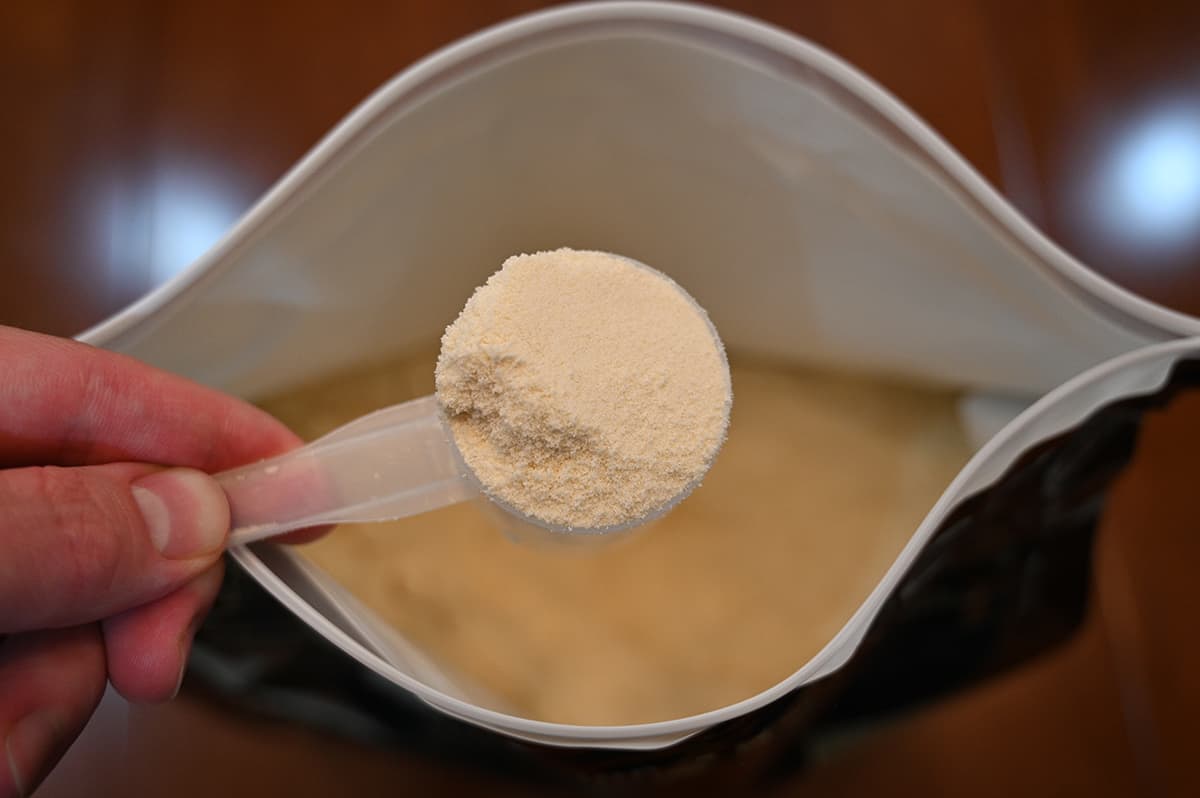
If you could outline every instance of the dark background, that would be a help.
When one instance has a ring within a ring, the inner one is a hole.
[[[0,6],[0,323],[67,335],[77,333],[133,300],[197,256],[351,108],[404,66],[469,32],[547,3],[495,0],[436,2],[237,2],[233,0],[10,0]],[[881,82],[936,129],[1038,226],[1091,267],[1166,305],[1200,314],[1200,3],[970,0],[751,2],[716,3],[783,26],[831,50]],[[1199,477],[1200,399],[1186,397],[1150,422],[1135,463],[1113,494],[1097,547],[1095,596],[1083,629],[1070,643],[1022,670],[902,721],[838,752],[789,788],[798,794],[1200,795],[1200,767],[1192,758],[1200,738],[1200,647],[1195,638],[1200,532],[1190,500]],[[455,774],[400,757],[362,751],[301,731],[237,719],[188,694],[169,708],[138,713],[160,741],[188,739],[190,746],[161,743],[152,766],[174,774],[175,795],[331,794],[340,783],[360,794],[389,794],[458,784]],[[73,796],[98,764],[76,758],[46,792]]]

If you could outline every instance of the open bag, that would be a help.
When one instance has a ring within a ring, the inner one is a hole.
[[[231,552],[247,574],[340,652],[344,662],[454,718],[514,738],[552,746],[625,751],[663,749],[687,739],[744,737],[837,682],[829,677],[886,662],[891,673],[908,673],[933,691],[1015,662],[1062,637],[1077,619],[1087,582],[1086,549],[1104,487],[1128,455],[1142,411],[1196,381],[1200,322],[1138,298],[1083,267],[1033,228],[929,129],[883,90],[837,58],[785,32],[730,14],[672,3],[609,3],[562,8],[517,19],[452,45],[408,69],[364,101],[197,262],[145,298],[80,337],[252,400],[437,336],[469,295],[509,254],[567,246],[615,251],[661,269],[705,306],[729,349],[804,364],[880,374],[962,389],[962,419],[979,447],[850,621],[791,676],[751,699],[691,717],[627,726],[576,726],[517,718],[474,704],[422,652],[394,634],[331,579],[286,547],[264,544]],[[1031,616],[1014,596],[1054,589],[1066,610]],[[951,665],[921,659],[938,636],[961,643]],[[955,613],[955,597],[975,585],[985,609],[968,619]]]

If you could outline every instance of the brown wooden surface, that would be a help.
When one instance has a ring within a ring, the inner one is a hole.
[[[388,77],[424,54],[478,28],[545,4],[507,0],[432,2],[240,2],[233,0],[12,0],[0,5],[0,176],[0,322],[63,334],[76,333],[136,298],[205,247],[346,112]],[[1200,313],[1200,216],[1178,194],[1161,199],[1163,219],[1137,217],[1131,226],[1113,223],[1116,177],[1131,147],[1172,125],[1186,136],[1200,108],[1200,3],[997,0],[806,0],[718,2],[802,34],[861,67],[922,116],[1054,239],[1098,270],[1166,304]],[[1097,602],[1084,630],[1072,644],[1030,668],[917,716],[844,752],[789,789],[799,794],[1200,795],[1193,754],[1200,735],[1200,658],[1193,634],[1200,552],[1190,501],[1200,434],[1200,409],[1193,401],[1160,420],[1112,506],[1098,550]],[[276,763],[280,789],[291,795],[327,794],[334,774],[355,771],[351,784],[363,795],[453,784],[454,774],[432,772],[427,765],[353,751],[297,730],[244,726],[201,704],[185,702],[149,716],[164,736],[189,736],[192,748],[164,755],[160,767],[179,776],[173,795],[263,795],[263,782],[245,776],[249,760]],[[95,761],[75,759],[45,793],[72,796],[95,770]],[[203,202],[203,223],[182,241],[172,233],[188,202]]]

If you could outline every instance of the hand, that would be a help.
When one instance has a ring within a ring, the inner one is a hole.
[[[216,596],[223,570],[222,554],[229,526],[229,508],[220,488],[207,474],[294,448],[299,440],[277,421],[252,406],[124,357],[70,341],[0,326],[0,740],[6,757],[0,761],[0,798],[30,793],[80,732],[97,705],[107,681],[130,701],[162,701],[177,693],[194,630]]]

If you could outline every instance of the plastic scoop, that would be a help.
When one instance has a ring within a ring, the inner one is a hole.
[[[666,513],[694,489],[711,464],[711,457],[697,477],[667,500],[637,517],[616,525],[596,528],[558,526],[527,516],[485,492],[457,448],[437,397],[432,395],[370,413],[292,452],[215,475],[228,496],[232,517],[231,545],[242,545],[298,529],[321,525],[396,520],[472,499],[480,499],[502,527],[518,536],[542,532],[563,533],[572,537],[607,534],[637,527]],[[632,259],[620,258],[630,264],[650,272],[670,283],[705,320],[723,362],[724,350],[715,329],[695,301],[668,277]]]
[[[453,445],[449,432],[441,419],[436,396],[428,396],[369,413],[304,446],[284,454],[214,475],[227,494],[231,511],[231,545],[242,545],[302,528],[328,524],[393,520],[429,511],[480,496],[480,491]]]

